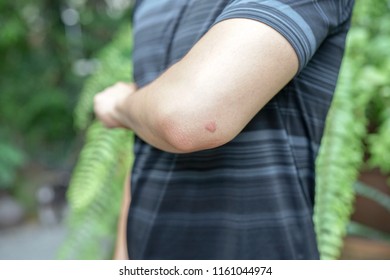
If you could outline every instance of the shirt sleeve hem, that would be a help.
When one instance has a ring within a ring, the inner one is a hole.
[[[297,74],[305,67],[308,61],[311,56],[310,43],[303,30],[296,22],[283,12],[275,8],[260,4],[256,4],[255,9],[246,5],[239,5],[225,9],[219,17],[215,21],[213,25],[225,20],[237,18],[242,18],[254,20],[261,22],[269,26],[281,34],[288,41],[295,51],[297,55],[299,63],[299,69]]]

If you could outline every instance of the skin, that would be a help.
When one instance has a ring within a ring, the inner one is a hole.
[[[246,19],[230,19],[221,22],[212,27],[188,53],[184,58],[165,71],[161,76],[143,88],[137,89],[133,84],[118,83],[96,95],[94,102],[96,116],[109,128],[122,127],[133,130],[143,140],[161,150],[174,153],[186,153],[218,147],[232,140],[261,109],[276,94],[294,77],[298,68],[298,60],[294,50],[286,39],[271,27],[257,21]]]
[[[124,183],[123,194],[121,209],[120,216],[118,220],[117,230],[118,234],[116,241],[114,254],[112,259],[119,260],[124,260],[128,259],[127,248],[126,230],[127,222],[127,215],[131,200],[130,185],[130,179],[128,175]]]
[[[216,125],[214,121],[212,121],[208,123],[205,127],[209,132],[214,133],[216,130]]]
[[[263,23],[246,19],[230,19],[221,22],[212,27],[181,61],[176,63],[150,84],[138,90],[135,85],[120,82],[106,89],[95,96],[94,103],[95,114],[108,128],[120,127],[130,129],[146,142],[164,151],[176,153],[186,153],[218,147],[232,140],[263,107],[276,94],[295,76],[298,68],[298,59],[295,52],[287,40],[276,31]],[[123,199],[115,259],[127,259],[125,231],[126,219],[131,196],[127,194]],[[125,183],[125,189],[128,193],[129,188]]]

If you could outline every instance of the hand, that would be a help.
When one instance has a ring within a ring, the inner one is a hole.
[[[125,99],[137,89],[135,84],[131,83],[118,82],[112,86],[107,88],[101,92],[95,95],[94,100],[94,109],[96,117],[107,127],[110,128],[126,127],[121,120],[117,109],[119,105],[124,103]]]

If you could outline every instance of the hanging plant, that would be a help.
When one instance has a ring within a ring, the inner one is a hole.
[[[122,129],[107,129],[99,121],[93,121],[93,99],[94,95],[107,87],[120,80],[127,81],[132,77],[132,72],[130,59],[131,53],[131,29],[126,25],[118,33],[113,41],[103,49],[98,57],[100,62],[100,69],[88,79],[81,94],[75,113],[75,124],[80,129],[87,129],[85,143],[73,172],[68,192],[68,199],[70,210],[68,221],[68,235],[59,252],[59,259],[108,259],[112,257],[116,234],[117,223],[122,199],[123,183],[132,161],[132,132]]]
[[[364,1],[357,1],[354,12],[353,25],[348,36],[346,53],[342,66],[333,102],[328,116],[324,134],[316,164],[316,191],[314,215],[314,220],[320,254],[322,259],[336,259],[340,257],[341,251],[353,208],[354,199],[356,194],[354,186],[360,170],[365,167],[364,158],[365,151],[371,156],[368,162],[371,167],[377,167],[386,172],[390,172],[390,104],[389,100],[390,92],[390,58],[390,19],[388,15],[390,11],[387,0],[376,0],[375,4]],[[374,131],[368,131],[368,127],[374,123],[378,128]],[[358,188],[359,193],[367,193]]]

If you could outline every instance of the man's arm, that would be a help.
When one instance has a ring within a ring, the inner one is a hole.
[[[234,138],[271,98],[275,95],[291,80],[298,70],[298,58],[290,43],[274,29],[262,23],[247,19],[230,19],[221,22],[212,27],[184,58],[172,66],[153,82],[139,90],[133,91],[124,84],[118,84],[95,97],[95,113],[109,127],[123,126],[133,130],[142,139],[155,147],[169,152],[184,153],[213,148],[225,144]]]

